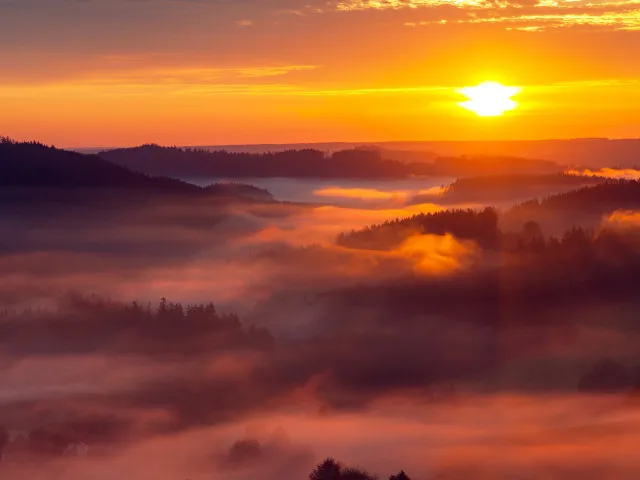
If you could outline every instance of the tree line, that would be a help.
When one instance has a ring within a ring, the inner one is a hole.
[[[409,236],[417,234],[428,234],[443,235],[448,233],[460,239],[477,241],[484,248],[494,248],[498,246],[500,232],[498,228],[498,212],[493,208],[486,208],[480,211],[469,209],[454,209],[435,212],[417,214],[406,218],[399,218],[368,226],[361,229],[342,233],[337,237],[337,244],[343,247],[378,250],[392,249],[396,247]]]
[[[220,313],[212,303],[206,304],[185,305],[168,301],[163,298],[157,307],[136,302],[129,304],[117,302],[95,295],[68,294],[60,301],[57,310],[29,309],[20,312],[12,311],[0,312],[0,346],[4,346],[13,351],[39,351],[44,354],[48,348],[54,351],[63,348],[70,352],[114,351],[154,354],[190,354],[232,349],[267,350],[273,348],[274,338],[267,329],[243,324],[237,315],[230,313]]]
[[[380,478],[360,468],[343,466],[341,463],[330,457],[321,462],[309,475],[309,480],[377,480]],[[389,480],[411,480],[404,471],[400,471],[398,474],[389,476]]]
[[[547,196],[541,199],[535,198],[517,205],[507,213],[511,214],[525,214],[539,210],[568,211],[592,211],[609,212],[617,209],[636,208],[640,206],[640,181],[624,179],[610,179],[593,186],[588,186],[562,193]]]
[[[554,173],[562,169],[555,162],[506,157],[441,157],[428,162],[414,161],[400,161],[389,158],[385,151],[377,148],[358,147],[329,153],[314,149],[292,149],[281,151],[261,153],[233,152],[222,150],[213,151],[200,148],[161,147],[152,143],[138,147],[105,151],[98,155],[113,162],[148,174],[181,177],[275,177],[298,178],[395,179],[416,176],[449,176],[482,175],[489,171],[494,173],[529,174]]]

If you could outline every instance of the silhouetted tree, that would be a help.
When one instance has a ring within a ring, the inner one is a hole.
[[[309,476],[309,480],[341,480],[342,467],[340,465],[335,459],[331,458],[327,458],[315,468]]]
[[[371,475],[367,472],[359,468],[344,468],[341,474],[340,480],[377,480],[377,477]]]
[[[401,470],[397,475],[393,475],[389,477],[389,480],[411,480],[405,473],[405,472]]]
[[[333,458],[327,458],[313,470],[309,477],[310,480],[377,480],[377,477],[370,474],[363,469],[350,467],[344,468]]]

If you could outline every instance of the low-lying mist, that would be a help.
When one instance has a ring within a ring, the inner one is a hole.
[[[4,278],[0,294],[0,477],[10,480],[169,479],[273,480],[307,478],[314,466],[329,456],[387,478],[403,469],[412,479],[581,478],[636,478],[640,470],[634,451],[639,418],[640,358],[634,278],[640,273],[637,210],[625,207],[589,212],[590,229],[580,229],[579,217],[539,204],[511,211],[486,209],[482,203],[446,203],[446,192],[428,192],[430,201],[413,204],[412,196],[338,188],[328,193],[359,198],[351,206],[241,202],[219,203],[174,197],[136,203],[122,199],[97,205],[25,205],[5,214],[0,225],[0,268]],[[544,211],[552,222],[525,221],[526,214]]]

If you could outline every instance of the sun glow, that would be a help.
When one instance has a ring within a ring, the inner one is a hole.
[[[510,98],[521,92],[521,87],[510,87],[504,86],[497,82],[488,81],[474,87],[465,87],[456,91],[469,99],[469,100],[459,103],[458,105],[477,114],[479,116],[487,117],[492,116],[499,116],[503,114],[507,111],[512,110],[518,107],[518,103]]]

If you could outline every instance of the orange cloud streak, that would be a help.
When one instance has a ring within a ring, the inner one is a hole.
[[[633,169],[629,168],[627,169],[605,168],[597,170],[586,169],[582,170],[570,170],[564,173],[571,175],[593,176],[617,179],[621,179],[640,180],[640,170]]]

